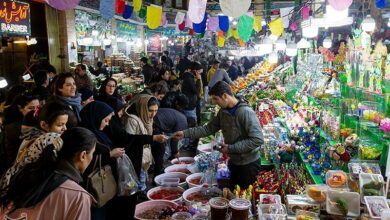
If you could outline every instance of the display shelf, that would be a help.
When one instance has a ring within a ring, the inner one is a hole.
[[[300,158],[305,165],[305,167],[307,171],[310,175],[312,179],[315,184],[322,184],[324,183],[321,176],[319,175],[314,175],[311,165],[307,162],[304,161],[304,157],[302,152],[299,152],[299,154]]]

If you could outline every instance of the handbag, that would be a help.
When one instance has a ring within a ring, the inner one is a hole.
[[[99,208],[103,206],[116,195],[117,191],[117,184],[113,175],[111,167],[112,166],[106,165],[103,168],[101,165],[101,155],[98,155],[93,167],[93,172],[88,176],[87,185],[88,190],[94,197],[96,201],[95,207]],[[96,169],[97,163],[99,163],[99,167]]]

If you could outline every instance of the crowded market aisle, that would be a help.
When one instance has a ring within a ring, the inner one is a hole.
[[[0,64],[0,219],[78,219],[82,220],[171,219],[203,220],[292,219],[305,220],[328,219],[390,219],[389,197],[390,91],[390,18],[388,1],[373,1],[298,1],[242,0],[239,4],[232,0],[207,1],[203,0],[176,1],[108,0],[31,1],[17,0],[3,0],[0,10],[1,33]]]

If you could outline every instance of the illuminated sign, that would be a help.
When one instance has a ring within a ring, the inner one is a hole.
[[[0,34],[17,35],[30,35],[31,30],[30,23],[30,5],[27,3],[16,1],[4,0],[0,7]]]

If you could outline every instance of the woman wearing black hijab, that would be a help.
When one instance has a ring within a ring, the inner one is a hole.
[[[81,126],[89,129],[96,135],[98,142],[96,146],[95,154],[102,154],[102,165],[109,164],[111,165],[114,175],[116,175],[116,162],[115,158],[122,156],[125,152],[130,158],[139,177],[142,165],[143,147],[146,144],[151,144],[155,141],[162,142],[166,141],[165,135],[132,135],[127,133],[120,124],[114,122],[117,120],[110,121],[114,114],[114,110],[105,103],[98,101],[94,101],[85,106],[80,113],[81,121],[82,119]],[[107,204],[107,215],[104,209],[99,210],[93,209],[92,215],[92,219],[133,219],[137,199],[137,195],[126,197],[116,197]],[[93,170],[90,170],[90,172],[86,171],[87,175]]]

